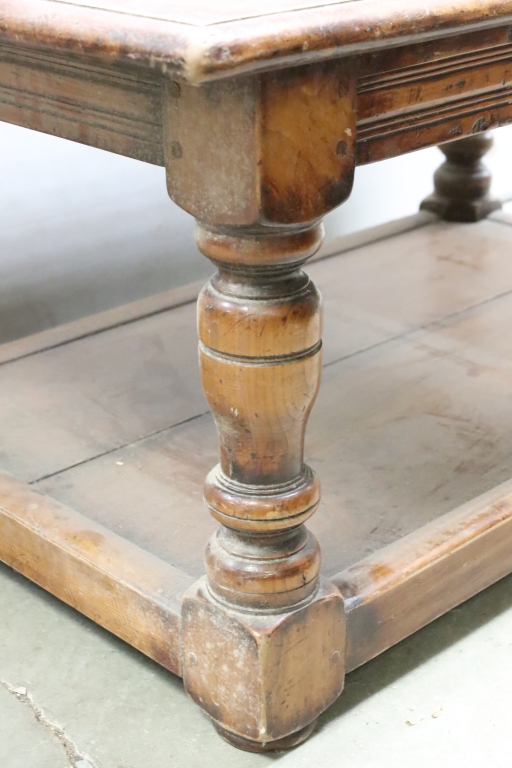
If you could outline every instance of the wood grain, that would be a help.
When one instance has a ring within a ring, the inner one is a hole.
[[[490,135],[484,133],[447,143],[441,148],[447,159],[434,175],[435,192],[421,203],[421,209],[431,211],[446,220],[470,223],[480,221],[501,207],[501,203],[490,196],[491,175],[482,159],[492,146],[493,140]]]
[[[181,674],[180,635],[180,598],[191,582],[184,574],[99,525],[4,473],[0,473],[0,559],[36,583],[176,674]]]
[[[218,732],[232,745],[253,752],[265,752],[292,747],[311,735],[316,717],[336,699],[343,687],[345,648],[345,620],[341,596],[336,588],[322,580],[313,601],[294,610],[278,614],[248,615],[225,608],[221,610],[212,601],[205,578],[184,596],[182,618],[184,687],[196,703],[211,716]]]
[[[128,1],[116,3],[93,3],[75,4],[45,0],[0,0],[0,39],[20,45],[79,53],[105,61],[120,62],[145,69],[153,69],[198,84],[209,79],[261,69],[273,69],[332,58],[333,53],[346,55],[416,40],[434,39],[465,30],[482,29],[508,24],[512,21],[512,0],[415,0],[399,3],[388,0],[353,0],[348,2],[298,3],[277,7],[253,2],[241,13],[222,3],[205,7],[203,0],[189,3],[186,8],[177,3],[163,4],[157,0],[143,5]]]
[[[461,74],[458,87],[463,88],[465,84],[460,82],[464,79],[465,71],[479,64],[502,62],[509,63],[511,42],[509,26],[503,26],[474,32],[451,34],[441,39],[392,47],[384,47],[358,57],[359,63],[358,92],[362,94],[372,92],[379,93],[385,91],[388,86],[402,88],[408,83],[421,84],[428,87],[432,78],[441,77],[458,70]],[[373,103],[369,100],[361,103],[362,111],[369,108]],[[360,116],[364,119],[368,116],[361,111]],[[450,88],[443,95],[450,96]]]
[[[512,119],[512,50],[508,25],[464,34],[450,34],[443,39],[374,50],[371,54],[341,58],[312,66],[224,81],[197,89],[149,68],[144,73],[134,66],[76,53],[56,45],[50,52],[11,43],[0,45],[0,119],[167,167],[170,196],[203,221],[221,224],[251,222],[261,214],[267,222],[305,220],[304,200],[310,200],[309,220],[341,202],[351,189],[353,163],[364,164],[508,124]],[[356,106],[353,71],[358,70]],[[354,147],[357,111],[357,154],[354,160]],[[298,135],[299,127],[311,140],[306,142]],[[240,169],[237,175],[227,172],[234,164]],[[292,161],[300,144],[299,164]]]
[[[322,469],[323,508],[309,523],[323,546],[326,575],[346,567],[335,579],[347,602],[348,662],[353,668],[511,570],[512,482],[398,542],[403,535],[510,475],[510,421],[507,406],[512,378],[509,356],[512,307],[508,250],[510,228],[488,222],[471,229],[436,224],[311,267],[332,306],[348,310],[351,295],[358,308],[346,330],[348,340],[340,347],[338,322],[328,330],[329,362],[308,438],[307,460]],[[212,588],[203,582],[186,589],[203,567],[198,550],[212,527],[199,516],[201,481],[217,450],[211,418],[206,416],[79,465],[38,483],[38,488],[60,498],[55,501],[14,480],[0,478],[0,556],[22,572],[176,672],[179,601],[182,595],[188,690],[200,697],[225,738],[243,748],[260,749],[295,744],[311,732],[307,721],[331,701],[341,686],[344,632],[340,593],[320,580],[321,590],[311,602],[273,613],[237,608],[210,598]],[[219,346],[220,356],[245,355],[246,365],[263,352],[262,371],[267,365],[276,323],[283,313],[292,318],[281,340],[289,354],[311,346],[318,332],[315,291],[294,307],[293,294],[271,281],[261,286],[261,271],[243,286],[259,291],[259,299],[236,296],[233,275],[223,300],[233,304],[227,321],[206,291],[201,308],[213,316],[202,324],[203,344]],[[297,576],[315,574],[315,557],[309,559],[306,540],[298,558],[290,536],[268,537],[265,547],[246,536],[243,552],[232,550],[241,543],[230,535],[216,538],[216,545],[230,548],[230,587],[262,587],[262,573],[293,588]],[[111,352],[121,328],[61,347],[57,366],[54,349],[0,367],[0,380],[14,379],[29,361],[39,358],[39,378],[46,364],[53,375],[75,369],[83,349],[103,348],[112,369],[120,367]],[[192,307],[177,308],[152,319],[161,329],[152,342],[158,350],[168,334],[169,318],[185,312],[187,324],[194,325]],[[272,567],[271,546],[297,569],[277,574],[260,566],[263,553]],[[45,403],[27,391],[23,401],[26,421],[34,428],[32,416]],[[218,672],[228,653],[234,660],[239,651],[242,671],[228,677]],[[363,317],[379,330],[373,349],[364,351]],[[212,578],[225,578],[217,550],[210,548],[208,570]],[[136,322],[124,327],[133,337],[129,368],[141,352]],[[318,651],[320,638],[328,639],[330,655],[342,660],[333,668]],[[6,445],[23,425],[20,418],[2,433]],[[158,387],[168,396],[167,368],[157,376]],[[254,723],[257,714],[259,726],[275,743],[258,740]],[[236,312],[257,299],[264,303],[246,315]],[[269,335],[244,330],[255,326],[263,318]],[[240,682],[254,697],[237,699]],[[71,433],[75,428],[71,399],[67,416]],[[411,332],[414,324],[434,321],[430,328]],[[248,558],[254,567],[237,583]],[[136,374],[144,382],[148,371],[142,364]],[[273,298],[265,304],[260,292],[271,290]],[[75,402],[79,401],[78,376],[73,381]],[[110,534],[114,529],[139,547]],[[305,689],[315,695],[303,706]],[[107,392],[117,391],[107,374]],[[235,247],[231,239],[214,247]],[[275,694],[286,683],[285,699]],[[216,295],[227,287],[222,282],[215,287]],[[307,675],[316,669],[314,687]],[[182,575],[165,563],[178,564]],[[346,360],[335,362],[344,349]]]
[[[166,166],[168,189],[173,200],[197,218],[196,245],[219,270],[199,295],[198,316],[201,381],[217,427],[220,461],[206,478],[204,500],[219,526],[206,547],[206,575],[183,595],[180,650],[176,612],[161,596],[163,576],[173,588],[187,579],[97,528],[83,529],[84,521],[15,482],[4,480],[6,503],[0,509],[0,557],[157,659],[183,674],[185,689],[212,719],[224,738],[244,750],[265,751],[295,745],[310,734],[313,722],[342,691],[345,672],[345,610],[339,589],[320,575],[321,546],[305,524],[320,507],[320,483],[304,459],[306,425],[319,388],[322,365],[321,294],[301,267],[322,244],[321,217],[349,198],[355,166],[512,122],[512,0],[352,0],[301,5],[300,0],[250,0],[241,11],[231,0],[213,8],[198,0],[184,7],[174,2],[127,0],[0,0],[0,118]],[[187,354],[173,352],[173,379],[163,389],[162,347],[151,333],[152,317],[130,326],[129,336],[139,337],[135,357],[121,348],[127,326],[50,351],[6,365],[9,402],[6,433],[40,432],[48,411],[65,436],[68,421],[79,440],[70,453],[52,422],[53,445],[43,482],[73,464],[84,466],[161,431],[165,397],[170,398],[167,431],[198,416]],[[385,482],[393,500],[408,494],[408,482],[392,483],[393,473],[418,461],[417,431],[432,456],[429,436],[446,416],[465,421],[458,409],[477,392],[492,434],[498,396],[510,393],[510,362],[494,358],[490,350],[463,349],[442,327],[407,336],[394,328],[395,340],[348,360],[332,360],[320,423],[322,436],[329,445],[354,437],[348,463],[353,475],[358,451],[373,461],[365,492],[388,460]],[[347,600],[350,666],[355,667],[512,568],[507,542],[512,514],[512,485],[431,527],[352,567],[336,579]],[[342,431],[334,422],[341,409],[335,384],[341,375],[348,411]],[[44,417],[35,425],[23,410],[26,387]],[[429,505],[440,488],[446,503],[445,466],[437,469]],[[14,457],[28,474],[36,472],[27,455],[15,450]],[[479,379],[459,387],[456,407],[449,392],[463,377]],[[340,472],[330,475],[339,512]],[[170,315],[185,336],[184,314],[177,309]],[[474,443],[467,447],[456,473],[469,463]],[[374,501],[372,492],[356,510],[360,517]],[[67,371],[62,388],[54,386],[61,363]],[[480,148],[487,140],[474,138],[465,145]],[[376,60],[360,55],[386,49]],[[485,478],[503,469],[492,464]],[[25,377],[31,363],[39,375]]]
[[[141,299],[51,328],[16,340],[0,344],[0,364],[10,362],[87,337],[148,317],[164,312],[170,309],[194,303],[203,285],[203,281],[198,281],[168,291]]]
[[[149,72],[144,75],[135,71],[119,71],[54,52],[45,54],[18,46],[2,44],[0,48],[0,120],[48,133],[154,164],[163,165],[162,117],[163,89],[161,81]]]
[[[319,386],[322,363],[321,295],[301,267],[320,247],[324,233],[318,219],[350,196],[355,166],[355,74],[350,64],[333,62],[219,82],[196,88],[175,82],[168,87],[165,136],[168,188],[173,199],[197,218],[196,241],[200,250],[219,270],[201,292],[198,303],[199,356],[203,389],[217,426],[221,461],[207,476],[204,496],[210,512],[220,525],[205,550],[206,578],[189,590],[183,605],[184,690],[210,715],[227,740],[252,751],[269,751],[310,731],[312,722],[339,694],[343,686],[344,611],[338,591],[320,581],[320,547],[304,524],[318,509],[321,488],[312,470],[304,462],[305,429]]]
[[[181,207],[211,228],[234,227],[265,227],[297,226],[314,222],[348,198],[352,189],[355,163],[356,120],[355,113],[355,74],[351,62],[335,61],[274,73],[268,73],[210,83],[199,88],[174,82],[169,85],[166,99],[164,141],[169,195]]]
[[[105,333],[87,335],[82,339],[2,365],[5,375],[0,376],[1,428],[3,437],[0,447],[0,460],[3,468],[20,478],[29,481],[60,471],[64,467],[82,462],[147,436],[152,433],[194,417],[207,410],[197,370],[196,333],[193,322],[194,307],[182,306],[168,313],[154,314],[134,324],[122,324]],[[34,407],[28,419],[26,407],[28,400]]]
[[[199,364],[204,392],[216,422],[221,460],[206,477],[204,499],[219,527],[208,543],[205,556],[206,576],[189,590],[183,601],[183,674],[186,693],[213,719],[216,727],[231,744],[252,751],[270,751],[297,743],[311,732],[311,724],[340,693],[344,682],[344,611],[339,592],[320,578],[320,547],[304,524],[316,511],[320,500],[319,482],[304,461],[305,428],[318,390],[321,370],[321,301],[318,291],[300,267],[319,249],[324,233],[317,220],[350,196],[355,164],[355,77],[352,67],[337,62],[213,83],[197,88],[173,82],[168,87],[165,139],[168,187],[172,199],[197,218],[196,241],[200,250],[219,269],[198,297]]]
[[[358,165],[398,155],[424,147],[479,133],[488,129],[508,124],[512,119],[512,49],[508,27],[464,35],[455,35],[440,41],[424,43],[374,53],[359,59],[358,100]]]
[[[486,311],[469,322],[470,312],[439,333],[425,335],[415,344],[395,341],[328,367],[309,424],[305,459],[322,477],[322,504],[308,524],[322,547],[322,571],[327,578],[474,497],[509,478],[512,419],[505,415],[512,378],[511,364],[506,365],[508,334],[498,349],[499,329],[512,322],[511,313]],[[218,459],[217,437],[212,418],[208,415],[35,484],[38,488],[198,579],[203,574],[203,546],[215,529],[215,523],[202,510],[202,482],[207,471]]]
[[[0,555],[2,560],[175,673],[180,674],[178,647],[180,594],[190,584],[190,578],[83,516],[4,474],[0,474]],[[512,571],[512,481],[509,481],[338,574],[333,580],[344,596],[347,615],[347,669],[355,668]]]
[[[343,5],[332,5],[253,19],[249,24],[244,20],[215,25],[216,40],[209,39],[210,47],[199,51],[190,66],[190,72],[200,80],[224,75],[230,72],[242,72],[301,64],[330,57],[334,52],[342,57],[387,48],[393,48],[404,44],[439,39],[467,31],[488,29],[510,24],[512,17],[512,4],[507,0],[436,0],[397,2],[393,0],[357,0]]]
[[[296,227],[292,234],[269,228],[249,233],[234,225],[221,232],[199,226],[197,241],[201,251],[215,263],[219,271],[203,289],[198,302],[200,368],[204,391],[216,422],[221,462],[206,476],[205,499],[211,514],[221,525],[208,543],[205,559],[206,577],[188,591],[183,603],[183,671],[185,690],[212,718],[225,739],[239,747],[253,751],[270,751],[300,740],[311,732],[311,724],[340,693],[344,682],[344,611],[339,592],[320,578],[320,547],[304,524],[317,510],[321,491],[314,473],[304,462],[304,432],[318,389],[321,370],[321,299],[315,286],[300,267],[319,248],[323,235],[320,227]],[[278,212],[278,222],[288,213],[297,224],[312,217],[310,203],[297,190],[299,175],[293,178],[296,204]],[[310,78],[309,72],[299,78],[299,86],[292,87],[292,105],[298,93],[318,89],[317,67]],[[310,118],[312,104],[303,96],[304,114]],[[307,139],[299,128],[296,141],[301,147]],[[270,94],[271,112],[276,111],[276,93]],[[317,190],[318,176],[314,171],[310,186]],[[284,123],[290,132],[292,112]],[[336,155],[328,145],[327,156]]]
[[[512,481],[508,481],[386,548],[379,551],[337,575],[333,580],[344,596],[347,619],[347,670],[354,669],[492,584],[512,571]]]
[[[325,500],[310,524],[322,543],[326,574],[334,573],[364,555],[366,546],[378,548],[465,500],[464,491],[476,495],[505,479],[509,423],[505,418],[509,380],[468,376],[457,355],[447,367],[431,367],[434,357],[397,351],[387,366],[379,356],[360,357],[363,350],[481,303],[489,309],[495,296],[512,288],[512,263],[508,257],[510,240],[508,228],[487,221],[475,228],[448,227],[440,222],[308,267],[308,273],[323,294],[326,316],[323,353],[327,367],[306,440],[307,461],[321,469]],[[208,515],[200,513],[203,476],[218,459],[214,427],[206,417],[165,432],[172,424],[208,410],[200,391],[196,351],[195,308],[191,304],[0,367],[1,464],[7,470],[31,481],[56,471],[63,474],[41,482],[40,489],[157,554],[198,577],[202,574],[202,549],[213,529]],[[494,347],[511,320],[506,312],[483,316],[458,342],[472,347],[478,363],[478,339],[485,333],[485,349]],[[384,490],[378,455],[374,471],[366,468],[368,456],[374,456],[375,422],[381,424],[380,407],[398,401],[403,392],[403,409],[399,415],[390,406],[388,427],[382,426],[381,441],[394,447],[384,466],[393,483]],[[453,472],[463,451],[473,463],[471,473]],[[418,402],[437,403],[433,416],[420,416],[412,392]],[[409,418],[415,419],[414,433],[429,439],[407,444]],[[459,420],[464,410],[479,416],[463,430]],[[409,473],[415,472],[421,487],[404,485]],[[438,448],[439,463],[427,459],[432,444]],[[164,521],[172,518],[180,533],[176,537]],[[495,358],[507,360],[506,346],[496,351]],[[458,404],[450,402],[452,388],[460,394]],[[424,389],[415,389],[422,377],[427,377]],[[441,479],[448,484],[433,493]],[[152,431],[163,433],[145,441]],[[382,514],[382,525],[371,534]],[[338,525],[346,533],[333,535]],[[409,510],[416,496],[415,515]],[[365,413],[374,415],[365,426]],[[493,386],[493,398],[484,397]],[[410,446],[401,453],[400,442]],[[86,461],[72,470],[70,464]],[[180,538],[190,543],[180,548]],[[91,365],[97,376],[88,375]]]

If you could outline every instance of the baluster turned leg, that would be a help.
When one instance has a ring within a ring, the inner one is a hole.
[[[349,59],[317,63],[293,70],[264,73],[193,87],[176,83],[167,91],[165,136],[168,187],[171,198],[197,218],[197,245],[219,270],[199,298],[200,363],[203,386],[217,425],[220,447],[220,463],[206,479],[205,496],[210,512],[221,525],[206,549],[206,575],[187,592],[182,602],[182,651],[184,684],[188,693],[212,719],[219,732],[234,745],[254,751],[291,747],[308,736],[318,715],[334,701],[343,688],[345,657],[345,617],[341,593],[320,576],[320,547],[305,525],[320,503],[320,488],[316,476],[303,462],[305,427],[319,386],[321,370],[321,311],[319,294],[301,267],[321,244],[321,217],[347,199],[353,183],[356,138],[355,81],[354,65]]]
[[[206,556],[207,577],[186,597],[183,610],[184,676],[187,692],[210,714],[222,735],[235,745],[256,751],[295,745],[309,734],[316,717],[337,697],[343,685],[344,667],[343,609],[339,592],[319,578],[320,550],[316,540],[303,524],[318,508],[321,488],[313,472],[302,461],[306,423],[318,389],[321,375],[321,297],[300,266],[319,246],[322,232],[318,227],[290,236],[229,237],[199,229],[197,240],[201,251],[215,261],[219,270],[199,298],[200,357],[203,386],[218,427],[221,462],[207,477],[205,497],[212,515],[222,524],[208,545]]]
[[[447,159],[434,174],[435,192],[421,203],[421,209],[431,211],[448,221],[465,222],[476,222],[485,218],[492,212],[501,207],[501,203],[489,196],[491,181],[491,174],[482,159],[492,146],[493,140],[489,133],[467,137],[443,145],[439,147]]]

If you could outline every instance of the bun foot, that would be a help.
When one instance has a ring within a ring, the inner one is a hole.
[[[316,720],[307,726],[283,738],[267,742],[258,742],[245,738],[227,730],[214,721],[212,721],[215,728],[221,737],[233,746],[245,751],[261,753],[279,750],[285,750],[290,749],[304,742],[313,732],[316,726],[317,722]]]

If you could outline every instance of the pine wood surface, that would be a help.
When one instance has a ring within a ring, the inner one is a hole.
[[[0,119],[168,168],[170,192],[184,205],[187,199],[180,191],[180,177],[189,178],[193,162],[199,164],[203,178],[238,159],[242,148],[245,186],[259,173],[257,152],[284,159],[280,166],[265,162],[259,186],[281,192],[288,182],[283,170],[287,143],[279,139],[279,132],[296,133],[301,120],[286,128],[286,117],[293,105],[289,79],[310,68],[316,76],[299,85],[294,99],[319,100],[312,113],[331,114],[329,130],[321,143],[322,120],[314,124],[315,142],[301,148],[323,159],[323,174],[332,174],[348,189],[354,163],[365,164],[508,124],[512,119],[510,58],[512,5],[502,0],[410,1],[352,0],[290,11],[256,6],[240,21],[208,21],[210,13],[223,15],[218,6],[179,7],[184,14],[194,13],[202,26],[163,19],[146,5],[113,1],[105,6],[47,0],[0,0]],[[257,93],[261,87],[267,98],[274,91],[285,122],[279,123],[279,114],[262,110],[262,141],[252,145],[246,128],[260,114]],[[187,81],[196,86],[221,77],[226,81],[212,95],[203,87],[202,93],[209,103],[209,115],[202,114],[196,87],[188,91]],[[229,183],[220,199],[206,183],[194,190],[205,206],[210,200],[227,204]],[[349,90],[337,91],[335,80],[353,73],[358,104]],[[229,207],[237,209],[237,195],[245,201],[240,189],[232,191]],[[177,5],[157,3],[171,17]],[[214,131],[222,114],[229,115],[218,135]],[[345,141],[348,152],[333,152]],[[277,98],[280,87],[290,100]],[[209,126],[205,133],[194,129],[201,124]],[[356,145],[353,156],[347,131]],[[313,184],[308,186],[312,197],[318,193]],[[230,75],[243,74],[233,85]],[[272,77],[268,71],[277,68],[281,73]],[[178,159],[171,152],[180,144]],[[282,141],[276,154],[273,150],[276,141]],[[319,17],[328,15],[323,26]]]
[[[509,573],[512,568],[512,483],[508,481],[360,561],[332,579],[344,596],[347,621],[346,667],[348,671],[356,668]]]
[[[108,530],[9,475],[0,472],[0,559],[90,618],[176,674],[181,674],[180,629],[180,603],[183,592],[190,586],[192,580],[180,571]]]
[[[322,478],[322,506],[307,524],[322,548],[322,577],[318,578],[318,548],[303,526],[274,534],[256,550],[254,540],[234,537],[203,512],[202,478],[218,457],[216,430],[199,391],[195,360],[188,356],[196,335],[193,305],[167,299],[171,307],[154,313],[155,299],[144,303],[115,313],[124,323],[100,330],[106,318],[86,319],[72,341],[68,328],[55,347],[42,348],[22,340],[18,360],[11,343],[0,373],[1,469],[18,473],[20,480],[0,471],[0,558],[183,678],[186,690],[212,718],[219,733],[234,745],[259,752],[294,745],[311,733],[311,722],[341,693],[345,670],[352,670],[509,572],[512,531],[509,396],[512,374],[509,356],[512,307],[512,275],[507,257],[512,231],[504,214],[470,228],[436,223],[312,264],[309,271],[324,292],[328,310],[323,385],[314,409],[306,446],[306,459]],[[308,310],[312,326],[290,326],[282,341],[293,350],[316,338],[315,299]],[[313,668],[317,682],[306,707],[281,707],[283,686],[290,701],[302,701],[305,670]],[[234,695],[225,693],[226,676],[217,663],[227,654],[239,662]],[[239,543],[249,547],[250,569],[242,579],[220,548],[234,547],[233,556],[243,569],[246,553]],[[203,574],[202,546],[212,533],[205,563],[222,602],[214,602]],[[271,569],[283,546],[290,548],[285,571]],[[219,347],[238,340],[243,321],[232,338],[202,336]],[[286,579],[287,591],[266,592],[270,579]],[[220,520],[231,498],[212,495],[213,516],[221,498]],[[254,518],[240,515],[233,525],[253,527]],[[261,592],[275,610],[258,612]],[[294,469],[294,452],[288,452],[280,466]],[[234,417],[244,403],[233,399]],[[307,573],[315,588],[309,599]],[[279,377],[271,389],[279,395]],[[254,569],[256,551],[262,565]]]
[[[168,195],[196,219],[196,245],[218,270],[199,294],[197,320],[202,395],[194,372],[191,306],[185,305],[90,334],[34,354],[7,352],[4,371],[6,462],[17,475],[55,494],[108,527],[126,528],[128,535],[189,576],[200,573],[196,556],[197,466],[214,455],[205,398],[216,426],[220,462],[207,474],[203,498],[218,526],[205,547],[204,575],[183,594],[180,625],[183,686],[230,744],[256,752],[294,746],[310,734],[313,722],[342,692],[347,661],[353,665],[358,632],[375,623],[364,658],[432,618],[432,600],[387,627],[384,623],[400,590],[412,601],[424,569],[437,587],[443,578],[462,600],[468,593],[456,568],[444,569],[443,553],[422,567],[421,543],[407,545],[397,584],[378,600],[379,578],[366,563],[376,590],[362,596],[356,612],[345,611],[340,591],[321,574],[322,542],[324,573],[357,566],[358,560],[508,477],[510,364],[501,353],[502,326],[488,334],[488,316],[507,312],[509,270],[495,250],[506,229],[495,224],[449,243],[454,231],[427,228],[436,243],[409,235],[392,242],[408,253],[397,271],[374,256],[350,273],[350,257],[314,267],[334,306],[322,350],[322,298],[303,268],[322,243],[321,218],[349,198],[356,166],[464,137],[436,177],[436,194],[450,205],[467,193],[479,219],[495,205],[486,196],[489,178],[479,158],[489,143],[476,135],[512,121],[510,57],[512,6],[508,0],[347,1],[303,6],[294,2],[211,6],[126,0],[79,3],[56,0],[0,0],[0,118],[166,167]],[[64,591],[56,576],[76,559],[85,580],[102,567],[102,545],[86,561],[68,547],[67,525],[48,542],[44,535],[58,511],[40,527],[16,516],[15,504],[1,514],[8,529],[6,559],[33,577],[40,569],[50,589]],[[462,515],[470,535],[464,542],[443,518],[432,536],[446,538],[453,563],[466,564],[465,553],[483,561],[482,572],[473,572],[475,590],[502,574],[496,530],[507,536],[508,500],[482,504],[490,523],[479,527],[472,506]],[[154,503],[143,524],[140,497],[146,477],[181,489],[163,509]],[[108,600],[102,623],[116,631],[118,607],[105,585],[91,600]],[[323,359],[325,380],[304,454],[306,426],[320,388]],[[64,598],[80,607],[84,602],[82,589]],[[471,339],[464,335],[467,314],[474,311]],[[126,598],[139,594],[120,577]],[[324,488],[322,507],[320,482],[309,463],[318,465]],[[135,645],[149,646],[144,630]],[[56,569],[47,568],[47,557],[56,556]],[[186,453],[175,436],[188,440]]]
[[[306,445],[308,461],[321,472],[324,497],[321,510],[310,523],[323,545],[323,572],[330,576],[397,538],[507,479],[508,423],[505,417],[509,365],[507,358],[508,301],[505,294],[512,289],[512,274],[506,254],[511,232],[503,224],[487,222],[470,229],[434,224],[310,266],[309,271],[324,294],[327,310],[324,381],[312,417]],[[201,511],[202,479],[217,458],[216,433],[199,385],[195,347],[194,309],[191,304],[136,321],[0,366],[2,468],[194,576],[202,573],[202,549],[215,524]]]
[[[394,45],[401,40],[426,40],[468,29],[483,29],[509,23],[512,17],[512,4],[506,0],[409,0],[403,2],[375,0],[282,0],[276,3],[251,1],[243,6],[230,1],[213,4],[195,0],[185,6],[177,1],[153,0],[144,4],[139,0],[86,0],[82,2],[59,0],[1,0],[0,9],[2,23],[1,38],[7,42],[95,56],[111,62],[120,61],[148,69],[169,72],[196,82],[230,73],[307,62],[332,56],[333,51],[343,54],[382,47],[384,40]]]

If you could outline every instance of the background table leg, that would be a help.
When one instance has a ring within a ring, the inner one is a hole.
[[[345,617],[340,592],[320,577],[320,547],[304,524],[318,508],[321,490],[315,475],[303,462],[304,431],[321,379],[321,300],[318,291],[300,266],[321,245],[321,227],[315,226],[291,235],[261,233],[246,237],[215,234],[200,227],[197,238],[200,249],[217,263],[219,270],[200,295],[198,307],[201,372],[205,392],[216,421],[220,445],[220,463],[206,479],[205,497],[211,513],[221,524],[206,550],[206,577],[192,587],[184,598],[182,614],[184,681],[188,694],[210,715],[221,735],[236,746],[256,752],[296,745],[311,733],[315,719],[341,692],[344,679]]]
[[[492,148],[493,139],[488,132],[443,144],[440,148],[446,157],[445,161],[436,172],[434,176],[435,192],[423,201],[420,209],[431,211],[448,221],[463,222],[476,222],[485,218],[492,212],[501,207],[501,202],[490,197],[491,175],[481,158]]]

